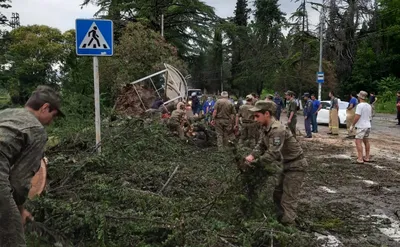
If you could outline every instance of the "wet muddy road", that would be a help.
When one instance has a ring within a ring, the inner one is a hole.
[[[319,133],[314,135],[313,139],[298,138],[303,146],[310,166],[302,194],[302,198],[299,208],[299,216],[321,241],[321,246],[400,246],[400,127],[396,125],[395,116],[378,115],[373,121],[371,137],[371,163],[356,164],[356,153],[354,140],[345,139],[346,133],[345,128],[341,129],[339,137],[327,136],[328,126],[319,126]],[[303,121],[300,117],[297,126],[304,136]]]

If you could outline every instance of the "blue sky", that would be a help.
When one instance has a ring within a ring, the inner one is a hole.
[[[13,0],[12,7],[13,8],[3,11],[7,17],[11,17],[11,12],[18,12],[20,15],[20,21],[22,25],[42,24],[58,28],[62,31],[65,31],[74,28],[76,18],[91,18],[98,8],[91,5],[81,9],[79,5],[81,4],[83,0]],[[202,0],[211,6],[214,7],[217,14],[222,17],[233,16],[236,0]],[[298,4],[290,0],[280,0],[281,10],[289,15],[297,9]],[[313,23],[317,23],[318,19],[318,13],[310,10],[310,21]],[[254,1],[249,1],[251,6]],[[315,0],[317,3],[323,0]]]

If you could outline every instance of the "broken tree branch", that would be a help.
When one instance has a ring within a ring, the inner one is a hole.
[[[179,168],[179,166],[178,164],[169,178],[163,186],[158,193],[159,194],[161,194],[163,191],[168,185],[177,172]]]

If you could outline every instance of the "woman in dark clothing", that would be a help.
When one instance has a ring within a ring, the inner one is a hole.
[[[192,106],[191,104],[193,115],[199,114],[199,111],[201,107],[200,104],[200,100],[198,98],[196,93],[195,92],[191,94]]]

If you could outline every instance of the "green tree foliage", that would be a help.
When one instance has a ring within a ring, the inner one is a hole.
[[[241,71],[240,76],[233,81],[234,85],[238,88],[241,95],[253,92],[260,94],[265,87],[271,87],[273,84],[279,62],[279,42],[282,36],[281,28],[285,20],[284,15],[281,11],[277,0],[257,0],[255,3],[255,22],[251,24],[249,28],[248,41],[246,45],[245,53],[243,61],[240,63],[241,67]]]
[[[398,45],[400,41],[400,21],[399,17],[400,11],[400,0],[389,1],[383,0],[373,19],[368,23],[366,23],[364,28],[363,39],[357,52],[357,55],[352,76],[352,82],[351,86],[359,91],[360,89],[377,91],[377,89],[382,93],[384,93],[385,87],[379,85],[380,78],[385,78],[391,76],[400,77],[400,49]]]
[[[83,5],[93,3],[100,7],[98,15],[104,15],[110,17],[119,23],[123,23],[123,27],[129,22],[140,22],[144,25],[157,32],[161,32],[161,15],[164,14],[164,32],[166,40],[178,49],[178,52],[181,57],[186,57],[197,50],[198,47],[204,47],[212,34],[209,27],[216,21],[217,17],[214,12],[214,9],[203,2],[199,0],[137,0],[133,1],[129,0],[96,0],[92,1],[88,0],[84,0]]]
[[[4,87],[8,89],[14,103],[24,103],[31,92],[39,84],[57,85],[59,81],[59,76],[57,67],[62,59],[63,49],[63,37],[61,33],[58,29],[52,28],[45,26],[34,25],[15,29],[10,32],[5,54],[3,54],[3,62],[6,62],[5,69],[1,70],[3,79],[2,82]]]
[[[240,89],[236,85],[235,80],[237,80],[242,70],[242,66],[240,64],[244,59],[244,52],[246,48],[248,41],[248,28],[247,28],[250,10],[248,7],[248,0],[237,0],[235,11],[234,13],[235,15],[232,20],[235,25],[234,32],[229,35],[232,42],[232,53],[231,72],[232,76],[231,81],[231,85],[233,88]]]
[[[216,92],[220,90],[222,81],[224,77],[224,70],[223,66],[224,58],[224,54],[223,37],[221,27],[215,28],[213,40],[211,44],[203,51],[198,56],[194,57],[192,63],[189,64],[189,68],[191,71],[193,80],[189,81],[190,86],[198,88],[203,88],[207,90],[207,92]]]

